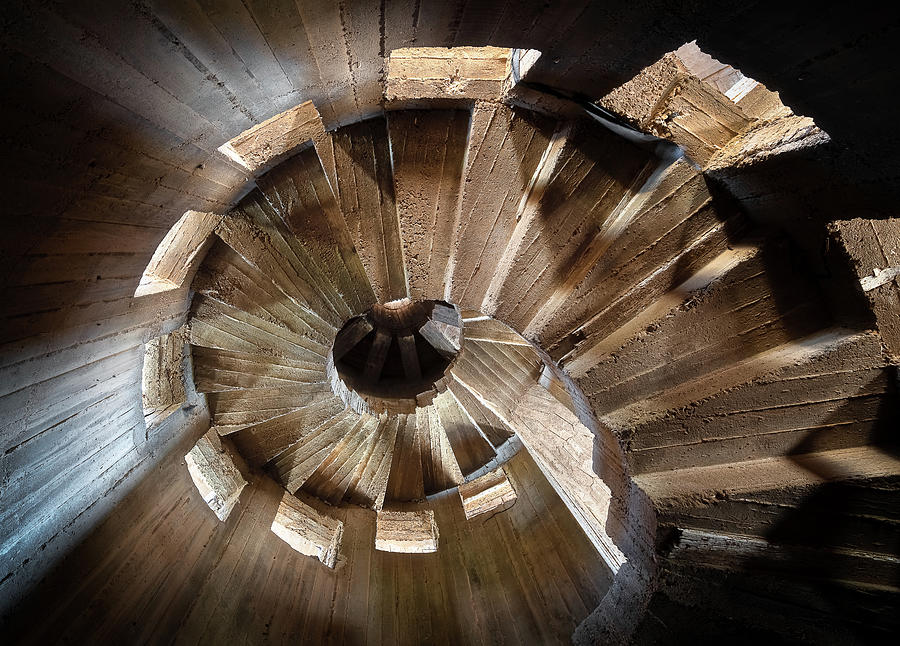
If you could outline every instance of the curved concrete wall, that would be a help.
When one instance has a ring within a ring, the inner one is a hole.
[[[780,206],[797,206],[784,196],[792,190],[772,178],[799,171],[807,202],[787,217],[833,219],[863,208],[863,215],[883,215],[894,204],[897,134],[890,126],[893,106],[883,99],[897,82],[888,64],[898,27],[869,12],[822,8],[813,15],[789,6],[775,14],[752,2],[733,8],[674,8],[666,3],[569,3],[439,2],[307,2],[224,7],[202,2],[47,6],[23,2],[7,9],[3,45],[7,61],[4,72],[6,128],[5,211],[0,279],[4,288],[0,382],[2,425],[2,507],[0,596],[10,603],[20,598],[62,555],[75,545],[173,448],[190,443],[207,428],[202,406],[180,414],[148,437],[140,409],[140,345],[181,325],[188,302],[185,290],[133,298],[140,276],[161,238],[187,209],[222,213],[245,192],[252,178],[215,149],[236,134],[302,100],[313,99],[330,128],[380,111],[385,54],[403,46],[499,45],[540,49],[544,53],[529,78],[598,98],[668,52],[695,38],[709,51],[780,92],[788,105],[815,118],[834,140],[824,160],[767,166],[744,193],[734,191],[749,209],[769,199]],[[865,193],[847,188],[865,180]]]

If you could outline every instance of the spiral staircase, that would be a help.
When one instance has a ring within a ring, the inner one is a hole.
[[[352,505],[381,509],[435,506],[434,497],[508,462],[533,388],[552,394],[535,407],[545,413],[596,418],[623,444],[627,471],[663,510],[657,541],[668,544],[666,517],[676,533],[706,545],[754,534],[726,507],[758,503],[784,477],[796,491],[779,504],[797,505],[812,481],[801,459],[793,467],[784,455],[814,453],[823,462],[853,460],[856,478],[882,475],[888,462],[869,446],[881,420],[863,413],[892,405],[878,336],[834,324],[815,283],[791,262],[785,240],[757,231],[734,209],[712,197],[703,174],[689,158],[660,157],[589,117],[563,119],[492,101],[475,101],[470,108],[397,110],[329,132],[257,178],[257,186],[217,226],[213,245],[196,275],[189,325],[196,388],[208,398],[213,427],[252,468],[269,474],[292,495],[338,507]],[[421,379],[420,358],[411,336],[437,324],[456,332],[426,347],[447,359],[445,370],[419,392],[404,391],[403,384]],[[353,347],[368,384],[345,382],[334,364]],[[865,569],[885,556],[829,544],[825,550]],[[373,308],[407,321],[401,335],[376,325]],[[365,392],[388,365],[400,376],[375,396]],[[421,303],[439,303],[444,321],[423,314]],[[845,583],[849,595],[876,580]],[[543,469],[541,448],[524,439]],[[835,361],[842,365],[839,384],[833,374]],[[709,508],[709,497],[730,502]],[[692,544],[681,559],[696,559]]]
[[[317,111],[310,130],[279,152],[247,166],[249,191],[217,217],[206,240],[193,240],[185,288],[189,408],[208,410],[208,427],[185,459],[161,463],[119,511],[39,591],[70,581],[92,601],[70,598],[49,610],[46,621],[22,625],[45,611],[39,594],[24,603],[13,634],[31,644],[54,637],[195,643],[304,639],[318,643],[677,643],[707,632],[744,642],[868,643],[895,632],[898,596],[896,423],[900,420],[895,357],[886,350],[881,321],[839,312],[821,277],[798,260],[796,240],[753,217],[729,193],[738,165],[785,115],[753,119],[688,73],[652,100],[655,121],[612,115],[515,78],[470,81],[457,69],[445,88],[426,81],[411,91],[386,70],[376,117],[361,113],[326,130]],[[707,103],[684,107],[690,95],[715,102],[726,118],[692,131],[691,109],[707,116]],[[407,524],[424,520],[426,538],[405,536]],[[332,87],[322,117],[342,100]],[[99,546],[114,537],[117,548],[98,556]]]

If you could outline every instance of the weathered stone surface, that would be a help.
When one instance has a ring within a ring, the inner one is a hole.
[[[434,512],[430,510],[412,511],[397,511],[379,510],[377,518],[375,541],[375,549],[380,551],[406,553],[429,553],[438,551],[439,532],[435,519]]]
[[[618,217],[598,232],[593,244],[596,249],[595,261],[567,299],[555,308],[546,306],[525,331],[557,359],[569,353],[568,361],[572,361],[598,341],[607,339],[637,314],[672,289],[673,285],[685,280],[727,249],[730,232],[740,228],[724,223],[725,215],[714,206],[704,177],[684,158],[670,165],[658,167],[641,188],[618,213]]]
[[[502,511],[512,506],[517,501],[517,495],[504,469],[501,467],[461,485],[458,490],[467,520],[483,514]]]
[[[204,501],[222,522],[227,520],[247,483],[235,464],[232,449],[226,440],[221,439],[215,431],[211,430],[201,438],[190,452],[185,455],[185,460],[192,479]]]
[[[408,291],[400,225],[395,198],[387,121],[383,118],[375,118],[340,128],[333,133],[337,184],[335,191],[353,244],[364,266],[378,302],[383,303],[407,297]]]
[[[678,56],[670,52],[653,64],[644,69],[631,80],[621,85],[602,98],[597,103],[606,109],[618,114],[638,127],[645,128],[654,116],[659,103],[664,99],[680,76],[685,75],[687,70]]]
[[[648,125],[654,134],[671,140],[683,147],[690,158],[702,166],[706,165],[713,156],[733,139],[747,130],[751,122],[733,102],[716,90],[691,76],[681,76],[674,83],[668,93],[654,109]]]
[[[497,100],[501,95],[508,70],[510,50],[496,47],[447,47],[394,49],[391,53],[387,63],[388,69],[385,96],[388,101],[407,103],[423,99],[470,99]]]
[[[871,333],[853,334],[845,330],[832,330],[780,346],[749,360],[634,404],[602,418],[622,432],[629,445],[629,460],[635,473],[682,468],[797,453],[805,453],[864,445],[882,438],[897,414],[890,367],[884,362],[877,336]]]
[[[609,483],[615,486],[622,476],[616,455],[618,448],[610,434],[601,439],[601,447],[595,448],[596,437],[575,415],[566,409],[541,386],[535,385],[519,401],[519,407],[510,422],[533,458],[561,493],[564,501],[606,562],[616,571],[627,560],[617,542],[622,543],[624,518],[618,518],[610,511],[615,508],[614,495]],[[606,455],[604,461],[605,469],[602,478],[594,469],[594,454],[598,449]]]
[[[444,299],[448,265],[453,249],[453,239],[462,193],[462,177],[471,116],[467,110],[406,110],[389,112],[388,117],[397,205],[410,299]]]
[[[321,513],[289,493],[285,491],[271,526],[271,531],[301,554],[317,558],[329,568],[334,568],[339,555],[344,526],[343,522]]]
[[[148,427],[157,424],[187,401],[184,370],[186,331],[183,327],[177,330],[151,340],[145,345],[142,375],[142,403]]]
[[[221,146],[219,150],[233,160],[251,171],[256,171],[267,166],[299,146],[319,136],[324,131],[320,115],[312,101],[305,101],[254,126]]]
[[[830,141],[830,137],[817,126],[812,118],[794,115],[788,115],[783,117],[753,125],[739,137],[735,138],[716,153],[709,163],[709,170],[714,173],[718,172],[726,176],[734,175],[737,170],[766,162],[778,156],[826,144]]]
[[[833,222],[829,228],[834,239],[841,245],[853,266],[859,279],[860,288],[864,293],[876,318],[876,324],[887,350],[896,360],[900,360],[900,218],[876,219],[855,218]]]
[[[182,217],[169,231],[160,243],[146,268],[135,293],[136,297],[181,287],[190,276],[191,270],[195,268],[195,261],[202,258],[212,242],[210,235],[223,217],[212,213],[204,213],[188,210]]]
[[[487,102],[475,102],[466,156],[463,197],[454,239],[454,249],[450,264],[449,299],[462,308],[480,310],[503,251],[509,242],[535,176],[551,141],[555,127],[551,119],[528,111]]]
[[[776,245],[765,249],[744,248],[735,250],[735,262],[725,265],[714,279],[690,291],[674,290],[680,302],[672,307],[656,311],[656,321],[645,320],[640,327],[630,327],[634,336],[617,347],[610,347],[603,357],[597,357],[585,375],[577,379],[598,414],[631,404],[677,384],[687,384],[709,373],[821,329],[827,321],[822,304],[807,278],[792,271],[786,257],[778,253]]]

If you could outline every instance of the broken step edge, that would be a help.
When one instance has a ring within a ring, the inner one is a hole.
[[[404,511],[379,509],[377,513],[375,544],[375,550],[396,553],[432,553],[438,550],[439,533],[433,510]]]
[[[477,478],[459,485],[458,492],[466,518],[470,520],[478,516],[492,512],[497,513],[507,510],[514,505],[517,499],[517,494],[502,466]]]
[[[325,129],[319,113],[312,101],[306,101],[253,126],[220,146],[218,151],[247,171],[255,175],[259,175],[310,142],[314,144],[321,143],[325,136]]]
[[[271,526],[272,532],[300,554],[316,558],[326,566],[333,569],[336,565],[342,539],[344,525],[342,521],[319,512],[290,493],[285,491]]]
[[[230,515],[247,483],[235,462],[235,453],[228,441],[220,438],[217,432],[211,429],[201,437],[184,459],[193,482],[204,501],[222,522],[226,521]]]

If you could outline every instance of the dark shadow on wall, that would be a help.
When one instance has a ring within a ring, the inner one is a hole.
[[[790,453],[798,464],[825,482],[816,488],[796,509],[780,518],[764,536],[771,545],[802,546],[802,550],[822,550],[821,557],[810,559],[798,551],[783,567],[791,576],[808,580],[813,593],[862,643],[883,643],[900,629],[900,477],[861,478],[845,465],[820,451],[819,443],[830,423],[846,424],[845,417],[838,412],[798,443]],[[867,445],[900,460],[900,398],[897,366],[886,366],[887,390],[872,405]],[[749,571],[766,570],[765,559],[753,559],[746,566]]]
[[[660,534],[661,584],[635,642],[676,644],[725,636],[737,644],[758,644],[760,638],[772,643],[847,644],[885,644],[900,630],[900,476],[864,477],[854,474],[851,465],[817,452],[833,444],[825,438],[835,425],[846,425],[846,414],[839,410],[823,420],[789,452],[796,464],[825,481],[821,484],[788,487],[738,495],[725,494],[706,504],[670,513]],[[896,367],[888,366],[884,371],[890,386],[872,405],[867,437],[858,443],[873,446],[896,459],[900,454],[900,409]],[[682,533],[693,530],[709,533],[712,546],[718,538],[726,546],[679,552]]]
[[[887,217],[889,212],[883,210],[883,197],[865,185],[855,184],[839,172],[840,160],[850,154],[832,141],[783,153],[734,167],[715,169],[706,173],[708,185],[717,202],[729,203],[742,212],[757,231],[786,237],[789,245],[784,251],[792,271],[804,274],[815,283],[829,314],[835,323],[855,329],[871,329],[874,325],[874,317],[861,290],[851,263],[831,243],[827,227],[829,221],[854,217]]]

